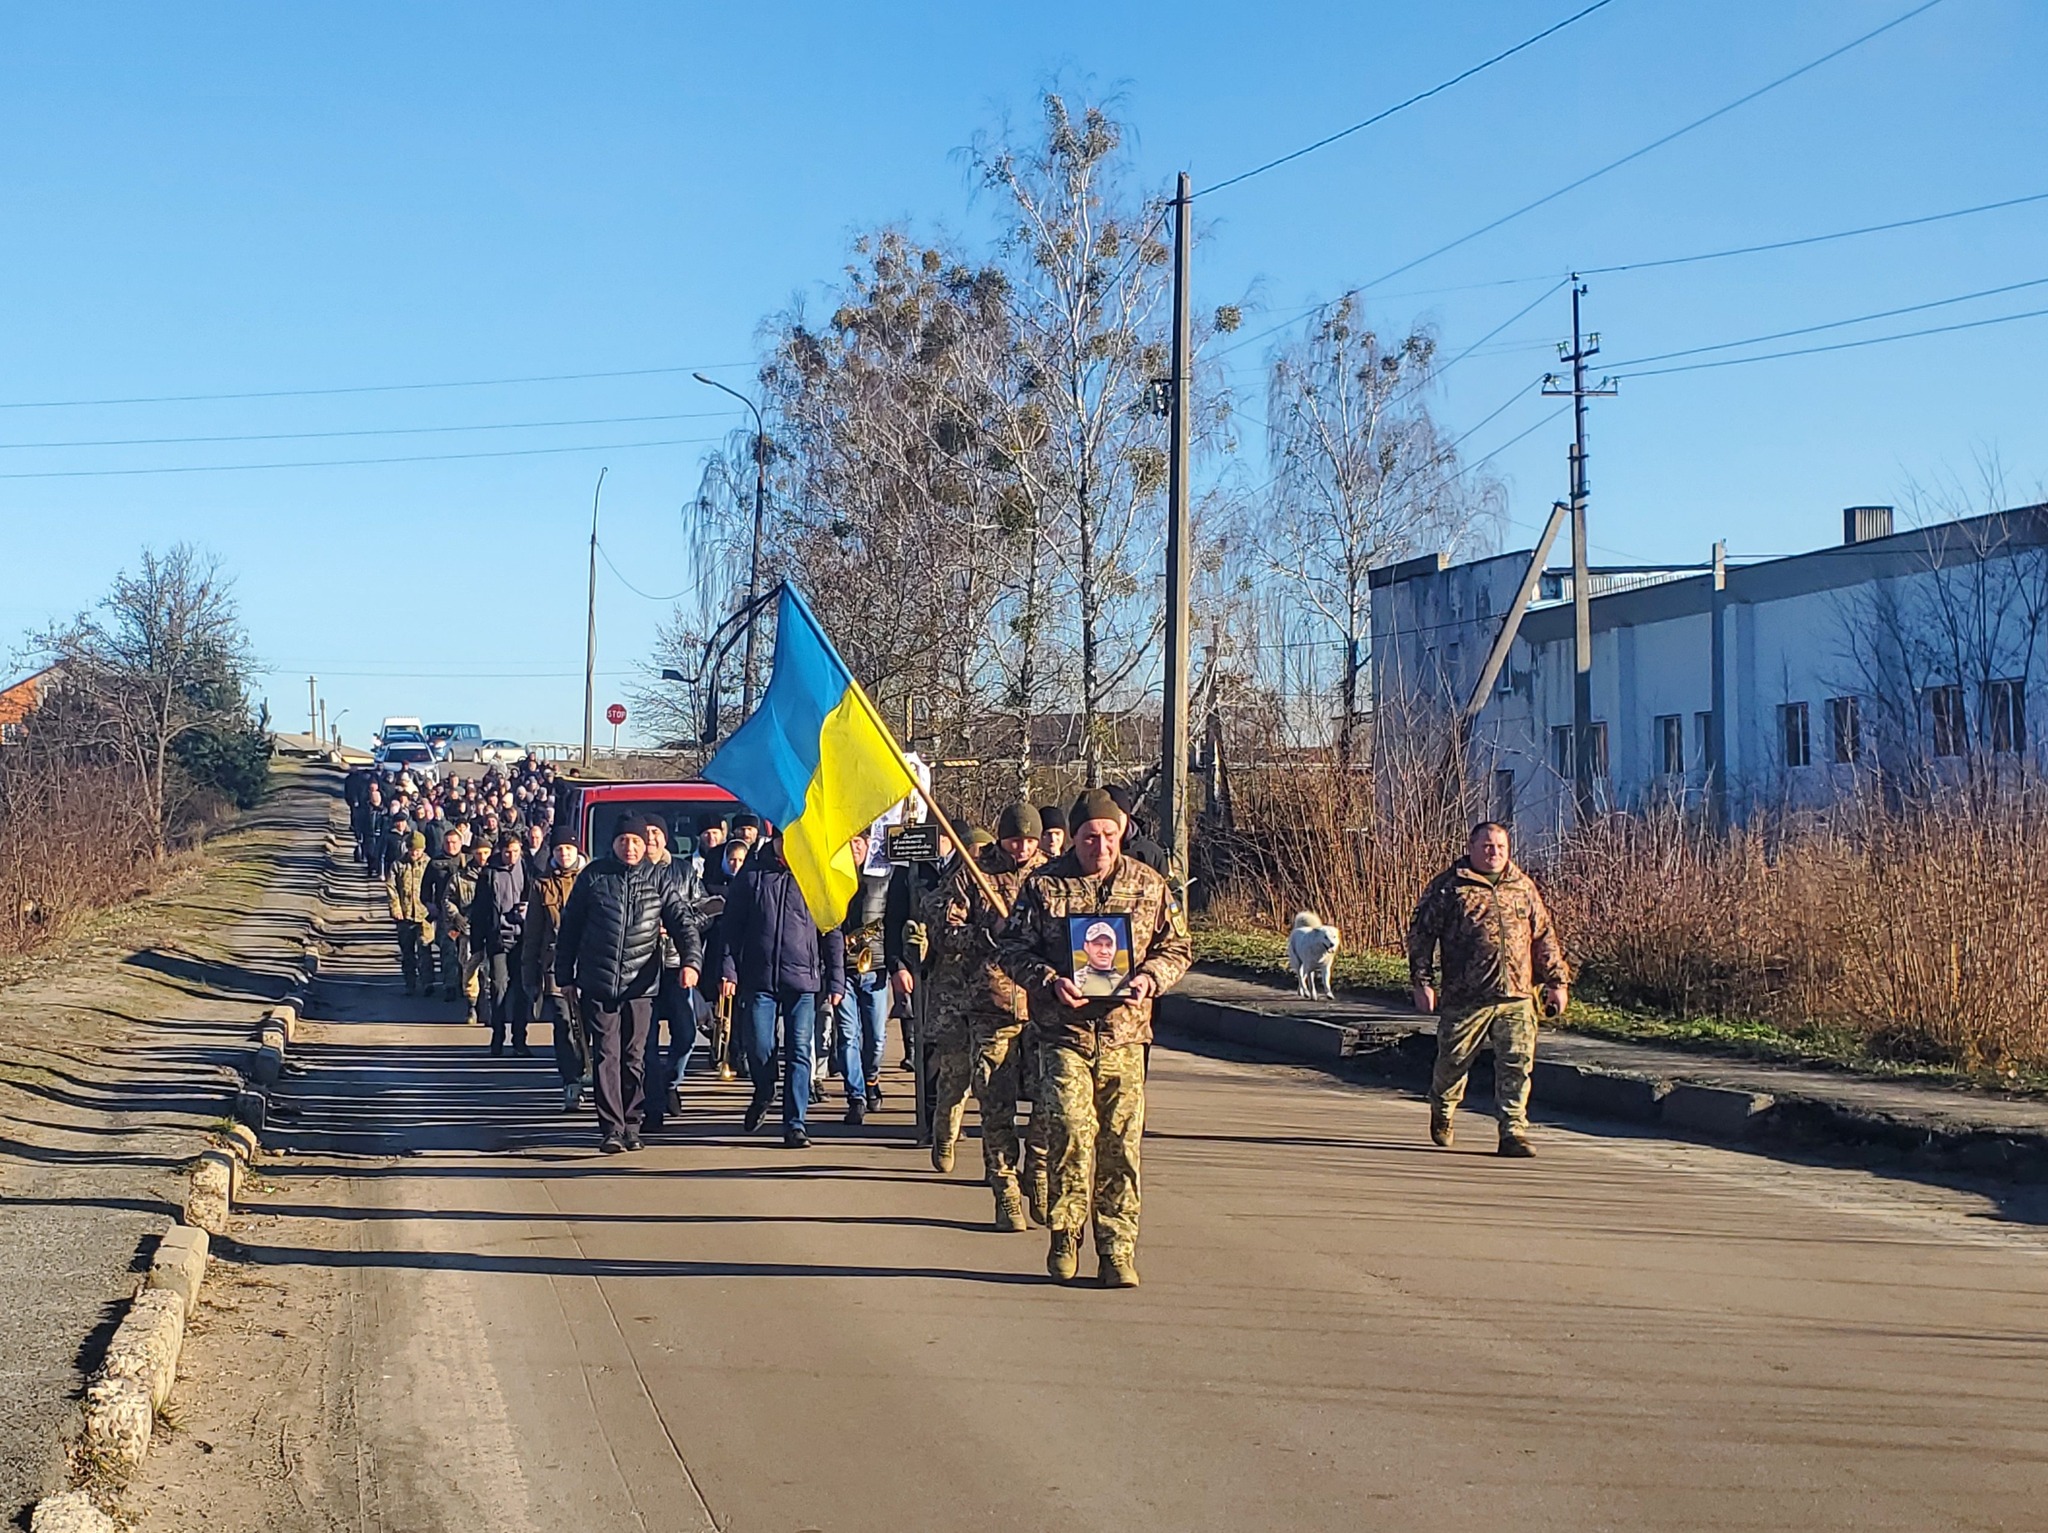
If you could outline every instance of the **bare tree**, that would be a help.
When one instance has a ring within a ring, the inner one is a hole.
[[[1455,551],[1476,541],[1499,511],[1499,485],[1458,474],[1455,448],[1443,438],[1425,402],[1436,352],[1434,336],[1419,328],[1389,344],[1364,321],[1362,299],[1353,292],[1326,308],[1302,338],[1280,349],[1269,364],[1268,451],[1276,473],[1260,518],[1268,567],[1343,646],[1337,741],[1342,762],[1351,762],[1369,634],[1370,571],[1428,548]]]
[[[61,670],[66,704],[82,709],[95,721],[99,741],[131,770],[140,790],[142,826],[153,858],[163,858],[179,785],[174,769],[178,745],[200,730],[245,727],[248,713],[244,684],[252,663],[230,582],[214,559],[180,543],[161,555],[145,548],[138,572],[120,574],[97,608],[39,636],[35,643]]]

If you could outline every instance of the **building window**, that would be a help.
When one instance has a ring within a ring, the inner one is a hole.
[[[1682,716],[1674,714],[1655,717],[1656,742],[1661,773],[1668,776],[1682,775],[1684,771],[1683,722]]]
[[[1780,705],[1779,712],[1783,762],[1787,768],[1801,768],[1811,765],[1808,704],[1801,702]]]
[[[2011,753],[2023,751],[2026,747],[2026,735],[2024,679],[1995,680],[1987,684],[1985,697],[1988,731],[1991,748],[1994,752]]]
[[[1829,699],[1829,711],[1833,761],[1837,764],[1853,764],[1860,760],[1861,752],[1859,700],[1852,695]]]
[[[1702,772],[1710,771],[1712,767],[1713,714],[1711,710],[1694,712],[1694,759]]]
[[[1937,757],[1954,757],[1966,754],[1969,733],[1962,686],[1938,686],[1927,689],[1926,694],[1933,751]]]
[[[1515,792],[1515,775],[1512,769],[1496,769],[1492,775],[1492,793],[1491,818],[1502,825],[1512,827]]]
[[[1551,728],[1551,763],[1558,775],[1568,780],[1576,780],[1573,745],[1573,726],[1559,725]],[[1605,721],[1596,721],[1589,726],[1588,736],[1592,775],[1597,780],[1608,776],[1608,756],[1607,727]]]

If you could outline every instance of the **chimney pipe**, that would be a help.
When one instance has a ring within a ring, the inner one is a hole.
[[[1852,546],[1893,535],[1894,528],[1894,508],[1890,506],[1854,506],[1843,509],[1843,546]]]

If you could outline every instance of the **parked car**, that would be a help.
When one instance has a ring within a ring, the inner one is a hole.
[[[522,760],[525,754],[525,746],[517,741],[502,739],[484,739],[477,744],[471,759],[481,764],[507,766]]]
[[[380,743],[394,735],[409,732],[419,735],[424,739],[422,721],[416,716],[389,716],[383,720],[377,733],[376,738]]]
[[[401,741],[395,744],[388,743],[380,745],[374,756],[378,767],[385,776],[396,777],[402,772],[410,770],[415,777],[425,781],[432,781],[438,778],[438,768],[431,748],[422,738],[416,741]]]
[[[728,790],[706,782],[597,781],[559,779],[555,786],[556,826],[571,825],[586,856],[601,856],[608,850],[616,826],[622,816],[658,816],[668,829],[671,846],[680,850],[694,846],[695,838],[711,823],[729,824],[732,817],[746,809]]]
[[[425,735],[440,760],[467,761],[476,760],[476,751],[483,739],[480,726],[473,723],[428,723],[424,729]]]

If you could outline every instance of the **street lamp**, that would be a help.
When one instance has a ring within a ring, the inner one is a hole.
[[[761,550],[765,509],[765,471],[767,456],[765,429],[759,408],[745,395],[696,371],[694,379],[736,398],[752,412],[757,426],[754,453],[757,471],[750,566],[747,589],[746,608],[751,611],[758,596],[761,567]],[[743,657],[742,716],[750,714],[753,706],[755,670],[755,629],[751,618],[746,629]]]

